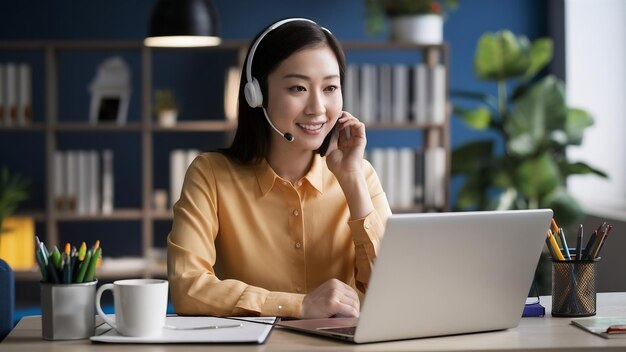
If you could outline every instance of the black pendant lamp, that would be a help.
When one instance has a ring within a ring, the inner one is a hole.
[[[218,24],[217,14],[211,0],[158,0],[151,14],[148,32],[148,36],[144,41],[144,45],[152,47],[191,47],[214,46],[219,44],[222,41],[218,35]]]

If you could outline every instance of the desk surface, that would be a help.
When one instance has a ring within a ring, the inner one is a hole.
[[[576,351],[618,350],[622,351],[626,350],[626,339],[605,339],[584,331],[569,324],[571,319],[567,318],[552,318],[549,313],[551,308],[551,296],[541,296],[541,302],[546,308],[547,316],[540,318],[523,318],[518,327],[501,331],[452,336],[358,345],[296,333],[279,328],[275,328],[265,345],[219,345],[219,351],[390,351],[493,351],[502,350],[519,351],[558,350],[567,351],[576,348]],[[86,340],[48,342],[41,339],[41,326],[39,317],[26,317],[21,320],[17,326],[0,345],[0,351],[58,351],[62,352],[87,351],[103,352],[124,350],[141,351],[205,351],[208,345],[136,345],[96,344]],[[626,316],[626,293],[602,293],[597,296],[598,316]]]

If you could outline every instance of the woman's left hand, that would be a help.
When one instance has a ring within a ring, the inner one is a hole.
[[[338,179],[351,174],[362,172],[362,161],[366,144],[366,140],[365,125],[349,113],[344,111],[338,121],[340,128],[339,135],[336,144],[336,148],[332,144],[330,150],[326,157],[326,162],[329,169]],[[346,137],[346,129],[348,129],[350,137]]]

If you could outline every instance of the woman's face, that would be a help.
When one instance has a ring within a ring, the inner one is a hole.
[[[309,150],[315,150],[319,148],[325,137],[331,130],[341,113],[343,103],[341,90],[339,65],[334,53],[327,45],[305,48],[294,53],[286,59],[273,71],[268,76],[268,97],[267,110],[269,117],[277,128],[284,133],[289,132],[295,137],[293,147]],[[272,145],[279,143],[289,143],[279,135],[272,132]]]

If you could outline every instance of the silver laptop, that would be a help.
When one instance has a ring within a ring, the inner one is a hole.
[[[437,336],[507,329],[518,326],[552,217],[552,209],[535,210],[408,214],[394,215],[389,218],[359,318],[337,318],[283,321],[278,324],[287,328],[361,343]]]

